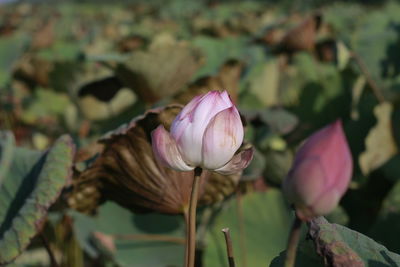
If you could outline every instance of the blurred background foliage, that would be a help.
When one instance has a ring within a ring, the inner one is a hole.
[[[297,147],[312,132],[339,118],[343,121],[355,164],[353,179],[340,207],[327,217],[328,222],[342,224],[336,228],[321,219],[310,226],[309,239],[302,242],[299,254],[299,266],[320,266],[324,259],[343,259],[334,253],[330,241],[320,237],[319,233],[327,233],[343,248],[366,266],[386,266],[399,263],[400,243],[400,158],[398,147],[400,140],[400,3],[396,1],[326,1],[216,1],[129,1],[11,1],[0,5],[0,264],[10,263],[16,266],[182,266],[185,227],[182,215],[160,214],[158,209],[135,201],[145,194],[132,188],[131,180],[145,188],[150,187],[151,173],[154,169],[142,158],[151,157],[149,134],[159,123],[170,125],[172,115],[160,107],[171,104],[185,104],[194,96],[212,90],[227,90],[240,109],[246,129],[246,141],[257,149],[253,162],[243,173],[227,177],[207,173],[198,224],[197,266],[227,266],[222,228],[231,228],[237,266],[282,266],[281,252],[285,249],[292,214],[280,191],[280,184],[290,167]],[[127,147],[137,167],[107,167],[109,156],[117,158],[122,147]],[[185,195],[166,190],[171,202],[180,204]],[[145,196],[150,203],[158,203],[165,195],[150,194]],[[365,253],[363,246],[371,247],[370,253]],[[143,174],[134,170],[143,165]]]

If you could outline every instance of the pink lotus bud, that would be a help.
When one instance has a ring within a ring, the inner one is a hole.
[[[337,205],[339,201],[346,191],[351,178],[353,165],[352,158],[342,127],[341,120],[337,121],[329,125],[310,136],[298,151],[292,167],[283,183],[283,190],[289,201],[295,206],[297,214],[302,220],[308,220],[314,217],[326,214],[332,211]]]
[[[192,170],[196,167],[212,170],[225,174],[234,173],[246,167],[250,163],[253,153],[252,149],[245,150],[235,155],[243,141],[244,132],[242,123],[238,111],[232,102],[227,92],[212,91],[204,95],[197,96],[182,109],[171,125],[171,133],[167,132],[162,125],[161,125],[152,132],[152,141],[153,151],[157,159],[175,170],[184,171]]]

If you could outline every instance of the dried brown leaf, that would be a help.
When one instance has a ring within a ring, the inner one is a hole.
[[[197,95],[204,94],[212,90],[227,90],[232,99],[233,102],[236,102],[239,89],[239,84],[240,76],[242,72],[244,65],[240,61],[234,60],[230,60],[223,64],[218,72],[215,76],[208,76],[201,78],[197,80],[189,86],[186,90],[179,94],[175,98],[175,102],[182,104],[186,104]]]
[[[134,90],[137,95],[147,103],[153,103],[163,98],[171,96],[176,93],[186,85],[200,66],[200,56],[198,52],[187,44],[182,42],[171,43],[167,42],[154,45],[153,43],[148,51],[139,51],[133,52],[130,58],[125,62],[117,66],[116,71],[118,77],[123,81],[125,85]]]
[[[104,148],[92,166],[81,173],[77,173],[72,193],[69,198],[69,202],[72,207],[84,212],[93,212],[100,203],[107,199],[115,201],[125,207],[134,211],[156,211],[169,214],[178,214],[183,212],[188,205],[194,172],[178,172],[162,165],[154,159],[151,144],[151,132],[161,123],[168,129],[176,116],[181,110],[181,105],[171,105],[167,107],[150,110],[145,114],[134,119],[129,123],[110,133],[100,140]],[[220,200],[232,193],[239,180],[240,174],[225,176],[203,170],[200,199],[200,203],[207,204]]]
[[[314,243],[318,254],[324,258],[325,266],[334,267],[348,266],[359,267],[363,267],[364,263],[357,253],[351,249],[349,245],[345,243],[342,237],[341,238],[340,232],[336,230],[335,224],[330,224],[324,217],[320,217],[311,221],[309,227],[309,232],[310,236]]]
[[[117,46],[117,50],[123,53],[126,53],[135,51],[141,48],[143,48],[146,43],[146,41],[144,37],[137,35],[133,35],[125,37],[118,41]]]
[[[310,51],[314,49],[317,32],[321,24],[322,16],[319,12],[309,17],[286,33],[278,45],[280,51],[291,53],[299,51]]]
[[[48,87],[49,85],[49,75],[53,68],[53,63],[46,60],[42,59],[29,55],[27,55],[20,60],[16,66],[13,75],[15,79],[23,82],[31,89],[37,87],[35,86]]]
[[[54,27],[56,22],[54,18],[46,22],[43,22],[43,25],[34,33],[33,38],[31,44],[31,48],[35,50],[36,49],[41,49],[50,47],[53,43],[55,39]]]

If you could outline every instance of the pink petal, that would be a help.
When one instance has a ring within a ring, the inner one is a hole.
[[[330,190],[332,191],[327,192],[320,197],[316,201],[312,206],[312,209],[314,213],[318,216],[320,214],[327,214],[331,212],[338,204],[342,196],[342,193],[335,190]]]
[[[201,155],[202,148],[203,136],[207,126],[216,114],[217,114],[223,110],[230,108],[233,104],[230,99],[226,91],[221,93],[218,91],[211,91],[200,98],[196,98],[189,103],[182,114],[179,114],[172,124],[171,129],[171,135],[176,140],[179,150],[186,162],[187,162],[194,166],[199,166],[202,162],[202,153]]]
[[[320,161],[318,157],[311,157],[303,160],[294,165],[292,169],[289,173],[287,178],[283,182],[283,191],[288,199],[291,203],[295,203],[297,209],[301,209],[303,207],[308,207],[315,203],[316,200],[319,196],[325,189],[326,181],[326,175]]]
[[[186,105],[184,107],[180,113],[179,113],[175,119],[175,121],[179,121],[184,119],[185,118],[190,116],[195,108],[196,108],[198,104],[202,99],[205,95],[199,95],[197,96],[196,96]]]
[[[224,175],[227,175],[239,172],[240,171],[247,167],[250,163],[253,157],[254,152],[253,148],[249,148],[249,149],[244,150],[234,156],[233,157],[227,164],[220,168],[215,170],[215,171]]]
[[[233,106],[220,112],[209,122],[203,137],[202,162],[202,166],[211,170],[219,168],[225,165],[230,160],[241,145],[243,141],[244,131],[240,116],[236,108]]]
[[[347,188],[351,178],[353,166],[351,153],[344,133],[342,127],[341,121],[339,120],[331,124],[311,135],[297,152],[293,166],[287,177],[283,183],[283,190],[290,202],[294,204],[299,215],[303,218],[308,219],[312,217],[326,214],[333,210],[345,192]]]
[[[178,171],[189,171],[194,169],[194,167],[189,166],[184,162],[180,153],[179,152],[175,141],[162,125],[159,125],[152,133],[152,144],[153,152],[157,160],[169,167]]]
[[[320,130],[311,136],[310,137],[299,150],[296,156],[295,163],[309,157],[319,157],[325,173],[326,173],[325,190],[335,188],[335,190],[344,194],[351,178],[353,166],[351,153],[343,130],[341,121],[339,119],[333,123]],[[323,194],[325,192],[319,192]]]

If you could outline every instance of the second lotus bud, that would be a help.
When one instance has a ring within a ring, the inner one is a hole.
[[[327,214],[335,208],[346,191],[352,175],[352,171],[353,167],[352,158],[342,127],[341,121],[338,120],[312,135],[302,146],[297,153],[292,167],[283,183],[283,191],[291,203],[295,206],[297,214],[302,220],[308,220],[314,217]]]

